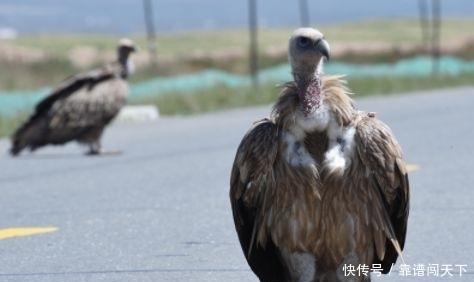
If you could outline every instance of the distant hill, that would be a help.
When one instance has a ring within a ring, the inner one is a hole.
[[[0,28],[13,28],[21,34],[28,33],[44,33],[83,32],[123,34],[140,33],[144,31],[142,0],[87,0],[75,1],[53,0],[1,0],[0,5]],[[186,30],[241,27],[247,24],[247,1],[242,0],[153,0],[157,27],[158,32],[174,32]],[[319,23],[337,23],[365,19],[401,17],[416,17],[418,13],[418,1],[410,0],[383,1],[377,0],[360,0],[356,1],[338,0],[325,1],[315,0],[309,0],[311,22],[315,25]],[[298,1],[276,0],[258,0],[259,21],[262,26],[278,27],[299,25]],[[473,17],[474,1],[470,0],[447,0],[442,2],[444,15],[450,17]]]

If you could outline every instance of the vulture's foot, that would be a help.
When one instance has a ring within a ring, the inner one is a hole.
[[[114,155],[118,155],[122,154],[122,151],[120,150],[112,150],[101,149],[97,150],[89,150],[86,154],[86,155],[91,156],[99,156]]]

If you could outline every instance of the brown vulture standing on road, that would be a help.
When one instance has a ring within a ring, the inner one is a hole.
[[[129,55],[136,50],[132,41],[124,38],[120,40],[117,50],[118,60],[105,66],[101,69],[79,74],[71,77],[62,82],[52,93],[37,104],[34,112],[31,116],[12,136],[12,146],[10,151],[13,156],[18,155],[23,149],[28,148],[32,151],[47,145],[61,145],[73,140],[89,146],[89,154],[94,155],[102,153],[100,139],[105,127],[110,123],[126,103],[129,90],[127,78],[132,70],[132,63]]]
[[[322,75],[323,57],[329,58],[329,45],[320,32],[311,28],[302,28],[295,31],[289,41],[289,57],[294,81],[286,83],[269,119],[257,121],[243,139],[236,154],[231,176],[230,195],[234,221],[242,249],[253,272],[264,282],[293,281],[303,282],[316,281],[370,281],[370,275],[346,275],[345,269],[356,268],[365,265],[371,269],[379,268],[383,274],[389,272],[404,247],[409,207],[409,186],[406,166],[401,149],[388,126],[376,118],[374,114],[356,110],[344,82],[339,77]]]

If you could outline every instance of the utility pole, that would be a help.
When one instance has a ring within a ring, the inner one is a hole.
[[[255,88],[259,86],[258,71],[259,66],[258,65],[258,37],[257,30],[258,26],[257,11],[257,0],[248,0],[249,25],[250,43],[250,53],[249,60],[250,74],[252,78],[252,84]]]
[[[156,34],[155,29],[154,14],[153,9],[152,0],[143,0],[144,14],[146,28],[147,36],[148,49],[150,56],[151,63],[153,67],[157,67],[157,53]]]
[[[309,8],[307,0],[300,0],[299,3],[300,16],[301,26],[304,27],[308,27],[310,24]]]
[[[429,15],[428,0],[418,0],[419,10],[420,22],[422,33],[422,39],[423,49],[429,52],[431,56],[432,60],[432,74],[434,75],[438,74],[440,69],[439,64],[439,59],[441,54],[440,37],[441,24],[442,20],[441,9],[441,0],[431,0],[431,18]]]
[[[441,51],[440,48],[440,38],[441,16],[441,5],[440,0],[432,0],[433,27],[432,38],[432,46],[433,68],[433,74],[438,74],[439,72],[439,60]]]
[[[424,50],[428,50],[429,46],[429,40],[430,36],[429,31],[429,26],[428,5],[428,0],[418,0],[420,23],[422,35],[422,45]]]

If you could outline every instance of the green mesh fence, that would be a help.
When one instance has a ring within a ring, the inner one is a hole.
[[[251,85],[251,79],[247,76],[236,75],[217,70],[206,70],[195,74],[153,79],[131,85],[131,91],[130,100],[138,100],[149,97],[161,95],[172,92],[190,92],[210,88],[217,85],[223,85],[229,87],[243,87]],[[426,76],[431,74],[433,60],[427,57],[417,57],[415,58],[402,60],[393,64],[374,64],[366,65],[331,62],[327,63],[325,67],[325,73],[330,74],[343,74],[349,77],[378,76]],[[7,115],[12,115],[19,111],[30,110],[35,104],[49,93],[50,89],[39,89],[41,90],[0,92],[0,114]],[[467,72],[474,72],[474,61],[465,61],[451,57],[443,57],[439,59],[439,70],[441,74],[456,75]],[[259,78],[263,83],[268,82],[284,82],[291,79],[290,70],[289,66],[287,64],[260,71]]]

